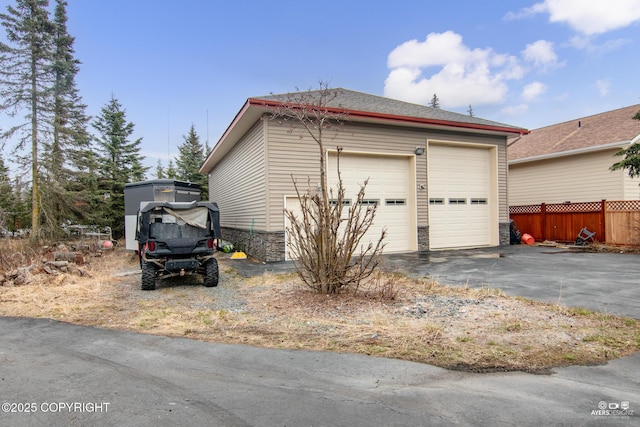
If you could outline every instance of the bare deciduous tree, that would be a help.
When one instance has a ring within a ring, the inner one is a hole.
[[[298,215],[292,210],[284,210],[290,225],[286,228],[289,238],[287,244],[296,260],[296,268],[300,277],[309,287],[322,294],[338,293],[347,288],[356,288],[374,272],[379,263],[384,246],[385,229],[377,242],[362,242],[363,237],[374,222],[377,205],[362,205],[368,180],[363,183],[353,205],[345,206],[345,190],[340,172],[340,154],[343,148],[337,147],[337,167],[338,181],[335,191],[327,184],[327,151],[324,140],[327,131],[337,132],[348,114],[336,103],[341,90],[328,88],[327,84],[321,82],[319,90],[311,90],[283,95],[271,118],[291,122],[292,130],[299,126],[315,141],[319,150],[320,190],[312,188],[309,177],[306,191],[302,191],[292,174],[293,181],[301,208]]]

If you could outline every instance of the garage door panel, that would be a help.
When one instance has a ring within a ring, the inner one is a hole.
[[[429,162],[429,200],[439,199],[440,204],[429,204],[430,248],[435,249],[489,245],[491,241],[490,188],[491,176],[490,149],[447,145],[430,145],[428,150]]]
[[[416,249],[415,210],[415,206],[410,199],[410,184],[415,178],[410,176],[409,157],[356,155],[342,153],[340,157],[341,174],[345,190],[345,197],[355,201],[358,193],[365,180],[369,179],[365,192],[365,199],[377,201],[377,208],[374,222],[361,243],[365,246],[370,242],[377,243],[383,229],[387,229],[385,252],[402,252]],[[328,166],[328,183],[337,183],[336,159],[335,155],[330,155]]]
[[[367,233],[361,241],[361,246],[366,247],[370,242],[376,244],[384,228],[388,231],[384,241],[385,247],[384,251],[388,253],[416,250],[417,246],[417,239],[415,225],[415,201],[411,200],[413,192],[411,185],[416,181],[413,175],[409,157],[393,156],[376,156],[348,154],[343,153],[340,157],[341,175],[345,189],[345,199],[350,200],[351,204],[355,203],[357,195],[365,181],[369,179],[365,192],[365,199],[377,202],[376,214],[374,222]],[[328,164],[327,181],[335,196],[338,180],[335,155],[330,155]],[[288,208],[299,210],[299,201],[294,197],[284,200]],[[343,210],[343,218],[347,217],[350,208],[357,208],[354,206],[345,206]]]

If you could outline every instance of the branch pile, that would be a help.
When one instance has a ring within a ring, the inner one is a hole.
[[[33,282],[38,275],[57,276],[63,274],[72,274],[84,277],[91,277],[90,273],[82,266],[85,264],[85,255],[81,252],[69,251],[64,244],[58,244],[51,248],[47,247],[42,248],[41,254],[31,254],[30,258],[31,262],[29,265],[9,268],[4,271],[0,271],[0,286],[18,286],[27,285]],[[22,257],[24,261],[28,257]]]

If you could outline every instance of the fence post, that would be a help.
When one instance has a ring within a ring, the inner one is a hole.
[[[545,203],[541,203],[541,234],[542,234],[541,238],[544,242],[544,240],[548,240],[548,238],[546,234],[546,205]]]
[[[601,207],[602,223],[603,227],[602,236],[602,242],[607,245],[607,237],[606,232],[607,228],[606,217],[607,204],[606,199],[602,199],[601,202]]]

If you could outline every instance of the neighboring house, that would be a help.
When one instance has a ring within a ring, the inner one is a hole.
[[[585,202],[608,200],[640,200],[640,180],[629,178],[627,170],[610,171],[610,167],[622,158],[614,154],[620,150],[640,140],[640,121],[632,119],[640,109],[639,104],[533,130],[528,134],[511,140],[508,147],[509,165],[509,205],[514,206],[546,203]]]
[[[326,133],[324,142],[328,152],[328,185],[334,188],[337,181],[336,162],[337,147],[341,146],[340,167],[348,199],[354,200],[360,185],[369,177],[366,200],[379,206],[369,237],[377,239],[382,229],[387,228],[385,253],[469,247],[494,246],[509,243],[509,223],[507,197],[507,168],[506,145],[508,138],[527,133],[525,129],[465,115],[347,90],[340,89],[340,95],[328,106],[348,114],[345,122],[338,131]],[[249,254],[264,261],[277,261],[287,259],[284,209],[295,210],[299,205],[291,176],[306,190],[308,181],[315,189],[319,184],[319,152],[317,144],[301,128],[286,121],[271,119],[271,112],[284,102],[283,96],[274,95],[248,99],[207,158],[199,172],[209,174],[209,197],[220,207],[223,238],[240,246]]]

